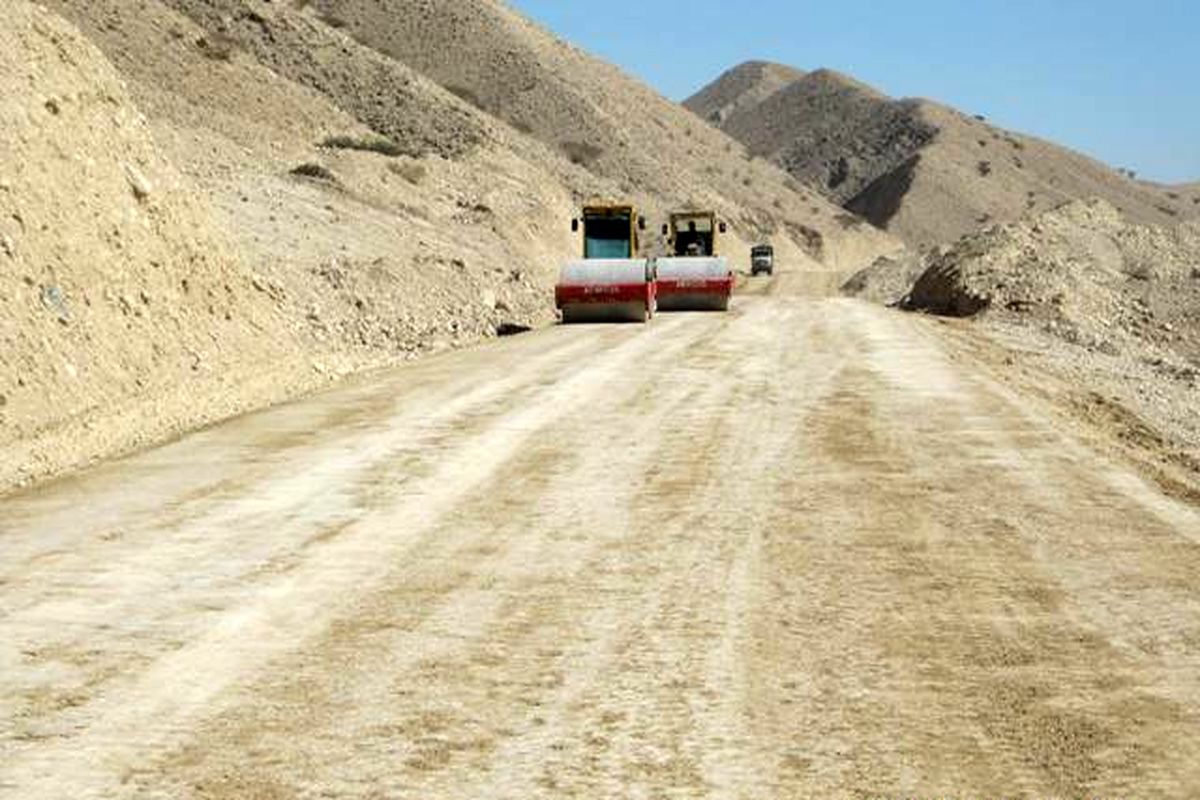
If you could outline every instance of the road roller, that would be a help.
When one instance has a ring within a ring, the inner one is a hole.
[[[735,281],[733,272],[726,258],[719,253],[719,235],[726,232],[726,224],[718,220],[717,215],[710,211],[685,211],[671,214],[662,232],[671,250],[671,255],[657,259],[655,267],[659,308],[663,311],[726,311],[729,307]]]
[[[564,323],[597,322],[625,322],[646,323],[657,309],[654,261],[639,257],[638,233],[645,228],[645,221],[630,204],[610,203],[594,203],[584,207],[579,217],[572,220],[572,231],[581,235],[582,258],[570,261],[562,267],[555,291],[556,304]]]

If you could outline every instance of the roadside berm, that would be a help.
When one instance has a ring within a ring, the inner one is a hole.
[[[1200,223],[1192,221],[1170,226],[1132,224],[1118,209],[1103,200],[1081,200],[1004,225],[996,226],[929,253],[924,260],[883,261],[855,276],[847,285],[848,292],[920,312],[976,320],[975,326],[955,330],[977,334],[975,344],[989,343],[974,355],[995,362],[1024,391],[1052,393],[1054,401],[1168,469],[1178,468],[1188,483],[1200,478],[1200,423],[1195,412],[1200,391]]]

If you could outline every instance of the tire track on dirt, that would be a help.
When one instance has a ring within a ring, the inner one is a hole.
[[[25,797],[386,797],[841,796],[1187,796],[1199,782],[1200,638],[1196,515],[1059,431],[1031,403],[953,360],[921,321],[850,301],[797,299],[791,291],[821,291],[825,280],[802,278],[738,302],[731,314],[667,317],[648,328],[561,329],[429,363],[312,402],[362,402],[360,414],[300,408],[204,433],[200,475],[163,483],[162,472],[186,464],[187,442],[25,505],[1,541],[20,541],[28,563],[0,588],[0,701],[22,715],[0,715],[0,794]],[[210,491],[222,442],[243,485]],[[70,511],[83,485],[105,510],[93,526]],[[107,495],[121,475],[155,495],[128,502]],[[102,542],[122,512],[130,521],[127,541]],[[333,419],[337,430],[304,433],[305,424]],[[155,523],[154,496],[170,499]],[[53,534],[69,521],[85,529]]]

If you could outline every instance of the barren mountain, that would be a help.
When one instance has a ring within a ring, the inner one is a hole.
[[[237,129],[279,127],[271,136],[300,157],[328,138],[345,140],[347,117],[358,127],[349,138],[383,138],[392,158],[464,163],[500,152],[532,166],[516,172],[536,189],[558,187],[575,202],[600,195],[636,198],[652,218],[684,205],[713,206],[729,219],[740,242],[732,255],[744,261],[741,244],[772,238],[781,249],[850,267],[867,255],[897,247],[772,166],[746,157],[736,143],[623,73],[562,42],[494,0],[441,4],[404,0],[371,3],[311,2],[279,4],[260,0],[162,0],[135,4],[130,0],[51,0],[50,4],[80,23],[137,84],[141,103],[176,115],[181,107],[190,107],[186,127],[219,112],[222,137]],[[562,225],[570,206],[541,221]],[[297,129],[293,117],[310,118],[307,136]],[[159,67],[177,77],[164,87]],[[260,98],[257,83],[265,80],[271,91]],[[261,138],[239,137],[261,151]],[[195,158],[186,147],[178,154],[184,161]],[[328,110],[341,115],[341,123],[328,119]]]
[[[612,182],[619,194],[635,197],[656,217],[678,205],[712,206],[729,218],[743,244],[776,236],[795,242],[830,263],[856,263],[865,251],[887,249],[892,243],[877,238],[815,192],[788,180],[784,173],[762,161],[749,159],[738,144],[630,76],[562,41],[495,0],[464,0],[454,3],[431,3],[426,0],[382,0],[370,4],[347,0],[312,0],[307,8],[323,20],[380,53],[412,67],[489,114],[507,122],[513,130],[530,135],[578,165]]]
[[[689,110],[706,120],[718,126],[734,115],[758,105],[777,91],[804,76],[803,72],[792,67],[763,61],[749,61],[729,70],[684,103]]]
[[[1136,222],[1165,224],[1198,210],[1191,202],[1136,181],[1092,159],[1046,141],[997,128],[980,116],[971,116],[926,100],[894,100],[859,82],[827,69],[801,76],[756,104],[746,104],[721,122],[721,128],[745,144],[752,155],[767,158],[838,203],[918,246],[953,240],[996,221],[1007,221],[1075,199],[1101,197],[1119,208]]]

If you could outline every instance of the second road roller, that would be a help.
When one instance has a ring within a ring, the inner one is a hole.
[[[726,311],[729,307],[735,281],[733,271],[726,258],[719,253],[719,238],[726,230],[726,224],[718,220],[716,213],[709,211],[688,211],[671,214],[669,223],[663,226],[663,233],[673,255],[656,259],[655,267],[659,306],[662,311]]]

